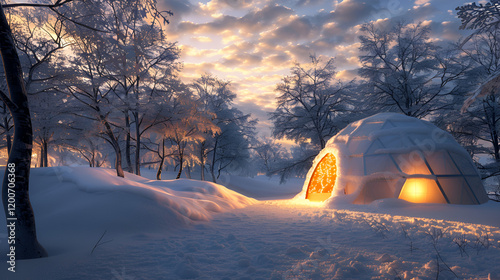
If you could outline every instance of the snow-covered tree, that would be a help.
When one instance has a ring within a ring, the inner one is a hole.
[[[237,170],[243,168],[250,157],[249,151],[252,139],[256,121],[250,118],[250,114],[245,114],[232,105],[236,95],[230,88],[230,83],[219,79],[213,76],[207,74],[194,81],[192,85],[195,95],[200,104],[202,111],[212,112],[215,116],[212,121],[220,130],[212,136],[207,135],[206,140],[200,142],[198,150],[198,157],[201,170],[201,179],[204,180],[204,172],[207,165],[214,183],[223,170]]]
[[[108,78],[105,65],[112,57],[108,56],[108,46],[105,41],[99,39],[95,33],[81,33],[78,37],[74,37],[73,49],[76,55],[72,60],[74,74],[71,79],[65,80],[66,90],[74,99],[77,103],[81,104],[80,108],[74,111],[75,115],[88,121],[92,121],[101,128],[98,135],[108,142],[113,147],[115,154],[115,167],[118,176],[124,177],[122,165],[122,150],[120,146],[120,137],[123,133],[123,129],[120,125],[120,119],[113,104],[113,92],[117,85],[116,83],[110,83]]]
[[[476,31],[473,32],[461,42],[460,46],[463,47],[473,38],[482,36],[485,34],[490,37],[492,33],[497,33],[500,25],[500,1],[496,0],[492,0],[484,4],[480,3],[479,5],[474,2],[457,7],[457,15],[461,20],[462,24],[459,29],[471,29]],[[461,111],[465,112],[467,109],[477,98],[486,96],[492,94],[498,94],[500,90],[500,72],[498,68],[497,70],[491,72],[484,78],[472,89],[472,95],[465,101]]]
[[[94,29],[100,29],[102,33],[75,24],[67,28],[73,36],[73,48],[77,54],[73,60],[76,69],[80,70],[81,81],[94,88],[90,90],[77,89],[73,84],[68,87],[72,95],[89,109],[94,111],[94,120],[103,125],[103,134],[115,150],[117,174],[122,177],[122,141],[125,141],[125,159],[130,172],[133,165],[136,174],[140,174],[141,150],[141,139],[152,127],[165,121],[162,107],[165,101],[161,95],[163,91],[158,88],[161,84],[175,76],[176,65],[174,61],[179,56],[175,43],[167,42],[163,25],[167,23],[166,17],[169,13],[159,12],[156,8],[156,2],[152,0],[144,1],[134,0],[122,1],[97,0],[79,3],[81,13],[92,13],[98,16],[88,23]],[[131,155],[132,141],[135,141],[135,163],[131,164]],[[82,90],[86,92],[84,98],[80,95]]]
[[[41,167],[49,167],[49,151],[53,149],[56,146],[63,143],[68,136],[70,131],[67,130],[68,126],[67,126],[71,119],[68,119],[68,115],[66,105],[64,102],[66,96],[60,92],[54,91],[37,94],[32,96],[31,96],[33,111],[31,109],[34,129],[34,142],[39,148],[39,152],[37,154],[39,162],[36,166]]]
[[[166,21],[165,15],[155,9],[155,1],[133,0],[126,1],[103,1],[108,9],[106,14],[109,18],[108,31],[105,38],[111,46],[108,55],[114,58],[107,63],[106,67],[109,74],[108,78],[119,85],[114,89],[120,101],[119,109],[124,113],[124,122],[126,138],[125,155],[128,171],[140,175],[141,143],[142,136],[153,126],[162,122],[158,118],[145,116],[153,111],[150,105],[156,103],[155,98],[157,97],[155,89],[160,80],[171,79],[177,69],[175,61],[179,56],[179,51],[175,43],[167,40],[164,25]],[[131,138],[135,139],[135,157],[134,164],[131,163]]]
[[[465,5],[456,7],[457,12],[457,16],[461,19],[461,23],[460,29],[474,29],[478,30],[471,35],[464,41],[467,41],[475,35],[484,32],[493,31],[499,28],[500,24],[500,0],[491,0],[486,3],[481,3],[477,4],[474,2],[466,4]]]
[[[262,172],[266,174],[270,174],[274,171],[278,169],[278,164],[285,160],[290,160],[289,155],[285,148],[274,139],[270,138],[266,138],[262,139],[259,139],[257,143],[253,149],[254,151],[254,166],[255,164],[258,172]]]
[[[177,163],[178,169],[178,173],[175,179],[179,179],[186,164],[194,159],[194,148],[201,142],[206,141],[206,137],[212,134],[220,131],[211,121],[208,115],[204,112],[199,111],[197,107],[192,105],[194,103],[187,101],[192,104],[183,104],[183,110],[187,110],[183,112],[184,117],[175,119],[165,124],[165,133],[164,137],[169,140],[171,155]]]
[[[458,90],[457,84],[452,82],[463,76],[466,67],[456,60],[455,54],[448,52],[440,52],[440,48],[429,40],[430,27],[420,24],[408,24],[398,23],[393,26],[377,25],[373,23],[363,24],[361,30],[364,34],[360,36],[361,45],[360,49],[362,53],[360,59],[362,66],[359,70],[359,74],[366,79],[365,96],[372,107],[378,110],[400,112],[406,115],[421,118],[449,107],[447,96],[454,93]]]
[[[60,114],[56,109],[58,104],[62,104],[61,97],[49,98],[55,94],[54,87],[62,77],[59,56],[64,48],[68,46],[67,41],[68,37],[63,28],[63,17],[59,15],[54,15],[44,10],[33,13],[33,8],[25,7],[14,9],[9,9],[7,17],[13,31],[14,39],[20,57],[26,89],[32,100],[30,104],[34,129],[34,140],[41,149],[39,154],[40,166],[45,166],[48,162],[48,143],[54,140],[53,136],[58,130],[56,125]],[[4,110],[1,126],[6,137],[7,150],[10,150],[12,126],[9,113]],[[50,103],[50,107],[42,105]],[[3,103],[2,109],[7,109]],[[49,103],[45,101],[51,99]]]
[[[485,92],[481,96],[467,102],[467,108],[461,112],[458,108],[444,116],[447,127],[454,134],[471,153],[471,155],[484,154],[490,154],[495,163],[482,169],[484,178],[497,173],[500,162],[500,98],[495,87],[484,86],[481,90]],[[469,63],[470,67],[466,73],[466,78],[459,84],[464,92],[460,99],[453,103],[462,105],[468,92],[474,91],[478,85],[484,84],[496,73],[500,70],[500,30],[491,30],[477,35],[469,39],[465,38],[468,42],[459,44],[463,52],[464,65]]]

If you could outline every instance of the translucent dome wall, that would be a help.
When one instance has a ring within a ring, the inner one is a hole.
[[[399,114],[389,113],[382,113],[351,123],[328,142],[325,148],[316,158],[304,184],[306,199],[321,201],[333,196],[348,194],[354,198],[353,203],[364,204],[383,198],[400,198],[411,202],[423,203],[479,204],[489,201],[476,168],[466,151],[446,132],[427,122]]]

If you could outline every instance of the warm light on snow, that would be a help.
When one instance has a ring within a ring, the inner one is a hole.
[[[400,274],[402,279],[435,279],[439,272],[439,279],[495,279],[500,273],[497,265],[500,253],[500,223],[498,219],[500,203],[490,202],[479,205],[417,204],[394,198],[378,200],[366,205],[358,205],[339,200],[347,195],[323,202],[313,202],[303,197],[287,200],[303,187],[303,179],[291,179],[285,184],[279,184],[279,178],[258,177],[250,178],[232,175],[220,178],[223,185],[187,179],[156,181],[154,170],[142,169],[143,178],[126,172],[124,178],[117,178],[113,169],[78,167],[32,168],[30,194],[36,215],[40,239],[51,257],[21,262],[15,275],[7,270],[7,246],[0,246],[0,260],[5,264],[0,271],[0,279],[236,279],[393,279]],[[0,227],[0,244],[7,244],[7,227]],[[233,190],[265,200],[258,202]],[[416,177],[409,177],[407,184],[418,182]],[[458,277],[443,269],[447,264]],[[438,252],[444,261],[435,262]],[[333,153],[335,157],[339,169],[339,156]],[[165,173],[175,178],[174,171]]]

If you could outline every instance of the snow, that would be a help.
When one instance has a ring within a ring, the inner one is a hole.
[[[126,173],[126,179],[117,178],[113,170],[101,168],[54,167],[31,170],[31,198],[36,214],[39,239],[49,253],[49,258],[17,261],[16,273],[8,272],[6,261],[6,232],[4,227],[0,228],[0,279],[266,279],[437,279],[500,279],[500,218],[500,203],[490,202],[478,205],[415,204],[395,199],[382,199],[366,205],[354,205],[340,198],[323,203],[314,203],[304,199],[288,199],[300,190],[304,180],[296,179],[279,186],[276,179],[227,176],[220,182],[248,195],[244,196],[217,184],[186,179],[157,181]],[[258,201],[247,196],[266,198]]]

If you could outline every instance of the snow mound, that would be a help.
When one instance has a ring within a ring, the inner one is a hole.
[[[114,170],[101,168],[73,167],[32,168],[30,179],[31,179],[30,194],[39,230],[42,237],[45,228],[56,228],[64,232],[86,232],[90,229],[103,232],[104,230],[118,232],[145,232],[157,230],[168,229],[198,221],[209,220],[214,212],[222,212],[237,208],[241,208],[254,203],[254,199],[246,197],[215,183],[184,179],[163,181],[149,180],[139,176],[127,173],[124,178],[117,177]]]

